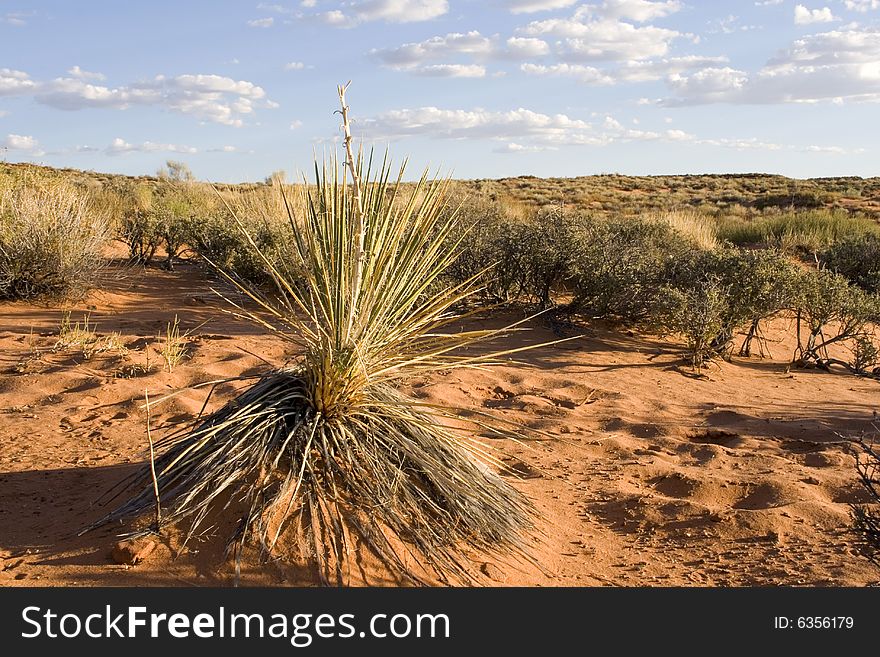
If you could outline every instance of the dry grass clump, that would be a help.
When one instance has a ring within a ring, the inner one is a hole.
[[[717,248],[719,244],[716,234],[716,222],[710,218],[693,211],[675,210],[654,215],[654,219],[671,227],[675,232],[702,250],[711,250]]]
[[[190,333],[189,331],[181,333],[179,323],[178,316],[175,315],[173,322],[169,322],[166,327],[166,332],[162,339],[162,344],[160,349],[160,353],[167,369],[169,373],[173,372],[175,367],[190,355],[188,346]]]
[[[403,581],[426,582],[418,562],[444,580],[470,581],[475,577],[467,565],[470,551],[524,556],[534,513],[528,501],[487,464],[497,462],[487,448],[444,426],[443,417],[457,417],[456,410],[430,406],[400,394],[394,383],[414,373],[491,363],[502,354],[480,355],[465,348],[497,335],[498,331],[445,332],[444,327],[459,319],[454,308],[474,291],[471,285],[437,285],[456,257],[446,238],[455,229],[456,218],[443,212],[448,183],[423,177],[402,191],[403,168],[394,179],[389,164],[352,156],[346,129],[347,160],[352,177],[334,162],[316,170],[317,189],[301,188],[304,197],[298,207],[286,200],[288,227],[285,257],[302,277],[293,279],[259,250],[256,242],[243,231],[271,275],[277,294],[269,295],[229,277],[261,310],[237,310],[297,346],[301,356],[294,365],[265,373],[257,382],[218,411],[156,444],[155,481],[165,522],[189,521],[188,539],[205,529],[208,517],[221,510],[239,509],[237,528],[229,543],[238,558],[247,541],[254,539],[268,556],[284,534],[325,582],[345,583],[353,549],[366,547]],[[146,468],[134,482],[141,490],[101,522],[148,514],[157,503],[153,480]],[[347,123],[344,89],[340,89],[345,127]]]
[[[96,212],[87,195],[64,183],[31,180],[30,184],[13,187],[0,195],[0,298],[27,299],[43,296],[63,297],[81,294],[95,282],[100,268],[104,263],[103,249],[109,235],[105,218]]]

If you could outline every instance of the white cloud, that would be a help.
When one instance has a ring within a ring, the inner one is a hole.
[[[880,0],[845,0],[844,4],[848,10],[863,13],[880,8]]]
[[[0,68],[0,96],[7,95],[14,95],[26,93],[35,88],[36,84],[33,80],[31,80],[28,74],[21,71],[5,68]]]
[[[9,112],[5,110],[0,110],[0,118],[2,118],[9,115]]]
[[[273,26],[274,22],[274,17],[265,17],[267,18],[256,19],[247,21],[247,26],[255,28],[268,28]]]
[[[81,77],[65,77],[43,82],[34,81],[24,72],[0,68],[0,95],[32,95],[37,102],[59,109],[72,111],[89,108],[125,109],[135,106],[158,106],[207,121],[236,126],[244,124],[241,116],[251,114],[256,107],[270,108],[278,105],[265,98],[264,89],[250,82],[216,75],[186,74],[170,78],[161,75],[150,80],[119,87],[110,87],[93,84],[81,78],[84,72],[78,69]]]
[[[304,123],[300,120],[294,120],[290,123],[289,127],[291,130],[295,130],[300,128],[303,124]]]
[[[754,4],[759,7],[772,6],[776,6],[782,4],[785,0],[757,0]]]
[[[525,37],[512,37],[502,43],[497,36],[489,38],[477,31],[464,33],[451,33],[444,36],[435,36],[420,42],[407,43],[395,48],[380,50],[373,50],[370,54],[380,59],[386,67],[396,70],[425,75],[445,75],[459,77],[482,77],[486,72],[482,63],[490,59],[522,59],[547,55],[550,51],[550,46],[541,39]],[[474,60],[479,63],[450,63],[449,60],[464,57]],[[439,64],[425,65],[440,60]]]
[[[4,23],[14,27],[22,27],[28,24],[26,19],[33,15],[33,13],[21,12],[8,12],[0,17],[0,23]]]
[[[630,19],[640,22],[644,22],[665,17],[679,11],[684,7],[683,3],[677,0],[656,1],[640,0],[606,0],[598,11],[603,15],[610,18]]]
[[[289,71],[294,70],[302,70],[306,68],[306,65],[302,62],[294,61],[296,62],[290,62],[284,65],[284,69]]]
[[[845,150],[836,146],[822,146],[808,147],[780,144],[747,137],[702,138],[679,129],[657,131],[628,128],[612,116],[604,115],[598,125],[562,114],[549,115],[521,108],[510,111],[443,109],[434,106],[389,111],[361,122],[367,139],[380,140],[419,137],[438,139],[485,140],[499,144],[492,150],[499,153],[524,153],[558,149],[570,146],[604,146],[615,143],[635,141],[681,143],[739,150],[790,151],[807,151],[821,153],[841,153]]]
[[[353,4],[354,13],[361,21],[368,21],[381,20],[400,23],[424,21],[438,17],[447,13],[449,9],[448,0],[362,0]]]
[[[520,68],[523,72],[529,75],[557,77],[571,77],[585,83],[599,85],[610,85],[614,83],[614,79],[607,75],[601,70],[594,67],[580,64],[570,64],[564,63],[549,65],[540,65],[529,63],[523,63]]]
[[[558,150],[557,147],[550,146],[524,145],[514,142],[507,142],[501,146],[494,148],[493,152],[505,154],[530,153],[552,150]]]
[[[297,18],[317,20],[331,26],[342,28],[351,28],[365,22],[378,21],[393,23],[407,23],[431,20],[447,13],[449,9],[448,0],[355,0],[340,3],[340,7],[315,14],[297,14]],[[302,6],[313,7],[314,3]]]
[[[829,7],[824,7],[820,9],[809,9],[803,5],[798,4],[794,10],[794,23],[797,25],[807,25],[811,24],[832,22],[838,20],[833,14]]]
[[[599,85],[609,85],[624,82],[642,82],[659,80],[672,76],[676,76],[686,71],[698,69],[709,69],[727,61],[725,57],[707,57],[690,55],[686,56],[642,61],[628,61],[615,68],[601,69],[588,65],[563,63],[549,65],[523,64],[520,68],[525,74],[561,77],[571,77],[585,83]]]
[[[802,102],[811,103],[825,101],[840,103],[847,101],[880,101],[880,28],[834,31],[806,36],[797,40],[786,50],[781,52],[755,73],[726,67],[708,68],[689,75],[672,75],[669,82],[677,97],[663,100],[664,105],[687,105],[722,102],[760,104]]]
[[[132,144],[127,142],[121,138],[115,138],[111,144],[105,149],[105,153],[109,155],[118,155],[136,152],[168,152],[186,154],[194,154],[198,152],[197,148],[173,144],[165,144],[148,141],[138,144]]]
[[[311,8],[316,6],[316,0],[302,0],[299,5],[305,8]]]
[[[7,134],[6,138],[0,145],[9,150],[21,151],[36,154],[39,150],[39,143],[33,136],[29,136],[14,134]]]
[[[618,19],[618,15],[611,16],[603,15],[598,17],[581,7],[570,18],[533,21],[517,31],[528,36],[555,36],[564,40],[558,46],[565,61],[615,61],[636,60],[666,56],[672,41],[686,35],[677,31],[650,25],[638,26]],[[640,4],[631,6],[627,3],[621,3],[615,7],[619,16],[650,15]],[[659,5],[666,7],[670,3],[645,3],[652,6]],[[651,11],[658,11],[655,6]]]
[[[106,79],[106,76],[101,73],[85,71],[78,66],[74,66],[67,70],[68,74],[75,78],[84,80],[88,79],[101,81]]]
[[[433,77],[479,78],[485,77],[486,73],[485,67],[480,65],[450,64],[437,64],[433,65],[428,65],[412,69],[412,72],[420,76]]]
[[[512,37],[507,39],[506,44],[507,53],[512,57],[516,58],[537,57],[543,56],[549,54],[550,48],[546,41],[541,39],[529,37]]]
[[[394,68],[403,69],[420,64],[427,61],[447,58],[453,56],[465,54],[470,55],[490,55],[496,47],[491,39],[482,35],[477,30],[466,33],[451,33],[444,36],[436,36],[420,42],[407,43],[393,49],[375,50],[371,52],[380,58],[385,64]]]
[[[574,4],[578,0],[503,0],[505,5],[511,13],[517,14],[553,10],[568,7]]]

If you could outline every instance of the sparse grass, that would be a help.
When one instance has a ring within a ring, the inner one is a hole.
[[[121,335],[117,331],[101,337],[97,332],[97,325],[90,323],[90,313],[84,313],[82,320],[72,324],[71,312],[67,311],[63,314],[58,334],[58,338],[52,349],[56,351],[68,351],[74,349],[78,350],[87,361],[100,353],[112,352],[122,355],[127,355],[128,351],[123,342]]]
[[[751,244],[768,244],[790,251],[797,250],[808,253],[815,253],[843,239],[871,234],[880,235],[880,224],[865,217],[854,216],[844,211],[815,210],[802,212],[786,212],[778,215],[764,216],[748,220],[736,219],[720,221],[718,228],[718,238],[738,245]]]
[[[58,339],[54,346],[55,351],[68,350],[75,347],[85,352],[89,350],[98,340],[98,336],[96,332],[96,325],[90,323],[90,313],[83,313],[82,320],[72,324],[72,314],[69,310],[63,313],[61,322],[58,333]]]
[[[175,367],[185,359],[189,357],[189,351],[188,346],[190,330],[181,334],[178,317],[176,313],[173,322],[168,322],[165,334],[163,338],[160,353],[163,359],[165,366],[169,373],[173,372]]]

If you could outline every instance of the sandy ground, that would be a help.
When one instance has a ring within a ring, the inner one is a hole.
[[[498,585],[738,586],[753,585],[860,586],[880,581],[880,570],[861,555],[851,527],[849,504],[865,499],[842,437],[868,430],[880,407],[880,383],[840,373],[788,370],[793,345],[783,322],[771,328],[773,359],[736,359],[712,367],[700,378],[681,366],[680,346],[671,341],[593,326],[577,329],[585,335],[571,342],[526,353],[520,365],[444,373],[408,381],[407,388],[419,398],[486,410],[540,429],[553,438],[521,444],[489,440],[519,475],[510,479],[533,500],[539,510],[541,538],[534,554],[541,567],[476,558],[475,568],[486,583]],[[101,289],[71,308],[74,322],[87,311],[101,336],[117,331],[130,353],[105,352],[86,359],[75,349],[54,349],[63,312],[58,306],[0,303],[0,585],[231,585],[231,568],[213,542],[178,555],[174,536],[167,537],[141,565],[118,565],[109,557],[121,528],[107,528],[76,538],[77,531],[107,510],[93,502],[134,467],[143,467],[146,446],[144,390],[153,398],[199,383],[258,371],[286,360],[284,344],[253,326],[217,312],[210,280],[186,262],[175,272],[112,269]],[[183,329],[193,329],[189,358],[171,373],[163,370],[156,337],[177,314]],[[261,564],[249,554],[242,572],[243,585],[310,584],[310,576],[279,563]],[[201,409],[207,389],[189,390],[153,410],[153,427],[189,418]],[[542,321],[533,321],[529,332],[507,340],[539,343],[558,338]],[[210,402],[212,409],[233,395],[238,384],[221,385]],[[131,365],[149,363],[155,371],[145,376],[131,376]],[[375,570],[369,583],[388,583]],[[493,326],[517,317],[483,320]]]

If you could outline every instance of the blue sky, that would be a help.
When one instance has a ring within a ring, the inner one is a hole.
[[[232,181],[261,180],[273,170],[309,170],[312,155],[336,147],[339,136],[335,85],[352,79],[349,94],[355,133],[369,144],[390,145],[394,158],[410,157],[413,172],[428,164],[463,178],[523,175],[573,176],[597,173],[654,174],[761,171],[800,177],[835,175],[880,176],[880,0],[766,0],[762,1],[620,0],[299,0],[258,3],[196,0],[181,2],[122,3],[117,1],[51,2],[3,0],[0,7],[0,154],[8,160],[133,174],[152,173],[168,158],[185,161],[201,179]]]

